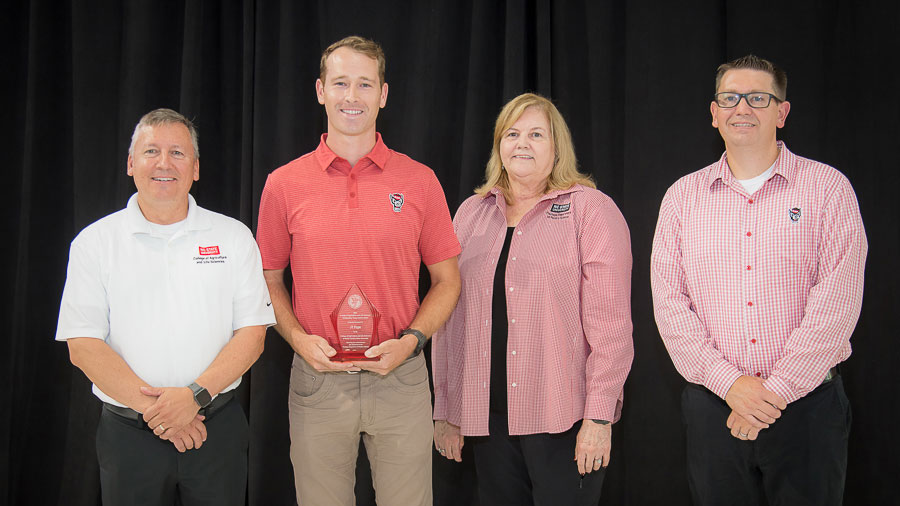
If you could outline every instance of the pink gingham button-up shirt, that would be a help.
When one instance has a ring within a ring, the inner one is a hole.
[[[762,377],[766,388],[792,403],[821,384],[828,370],[851,355],[850,337],[860,313],[867,242],[855,194],[846,176],[826,165],[794,155],[779,141],[780,152],[771,177],[750,196],[729,170],[725,154],[718,162],[680,179],[669,188],[662,202],[651,255],[651,279],[655,314],[661,337],[678,371],[689,381],[703,385],[722,398],[741,374]]]
[[[518,223],[509,249],[505,282],[508,318],[507,379],[509,434],[562,433],[580,419],[619,420],[623,396],[623,386],[633,358],[632,327],[630,309],[631,257],[629,232],[623,216],[610,198],[597,190],[578,185],[546,194]],[[454,313],[433,339],[432,360],[435,389],[434,418],[460,426],[463,435],[487,435],[489,414],[493,278],[507,230],[506,202],[497,188],[484,198],[475,194],[462,204],[453,221],[462,249],[459,260],[462,282],[461,296]]]

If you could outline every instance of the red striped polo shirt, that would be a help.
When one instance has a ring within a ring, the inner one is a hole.
[[[336,335],[329,317],[355,282],[381,315],[378,331],[378,342],[393,338],[412,321],[419,307],[418,293],[421,262],[430,265],[458,255],[460,251],[443,191],[437,178],[430,168],[386,147],[379,133],[373,150],[351,167],[348,161],[337,156],[326,144],[327,134],[323,134],[317,149],[272,172],[268,177],[261,199],[257,236],[264,269],[284,269],[290,262],[293,279],[293,310],[299,322],[307,332],[331,339]]]

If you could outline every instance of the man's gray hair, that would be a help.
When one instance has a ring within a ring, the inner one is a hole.
[[[194,151],[195,158],[199,160],[199,152],[198,133],[193,123],[185,116],[171,109],[165,108],[160,108],[147,113],[143,116],[135,127],[128,152],[129,156],[133,155],[133,150],[137,139],[142,129],[167,124],[179,123],[184,125],[189,131]]]

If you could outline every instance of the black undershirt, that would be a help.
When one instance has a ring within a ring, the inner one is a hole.
[[[497,262],[493,285],[492,308],[491,347],[490,374],[490,399],[489,406],[492,413],[507,415],[508,410],[507,391],[507,374],[506,361],[508,334],[508,322],[505,280],[505,273],[511,241],[515,227],[508,227],[503,247]]]

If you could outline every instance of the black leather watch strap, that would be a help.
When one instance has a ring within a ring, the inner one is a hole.
[[[597,424],[604,425],[608,425],[610,422],[608,420],[592,419],[591,420],[591,421]]]
[[[408,328],[401,331],[398,336],[398,339],[406,335],[414,335],[417,339],[417,344],[414,350],[410,356],[415,356],[419,354],[427,343],[428,339],[421,331],[412,328]]]

